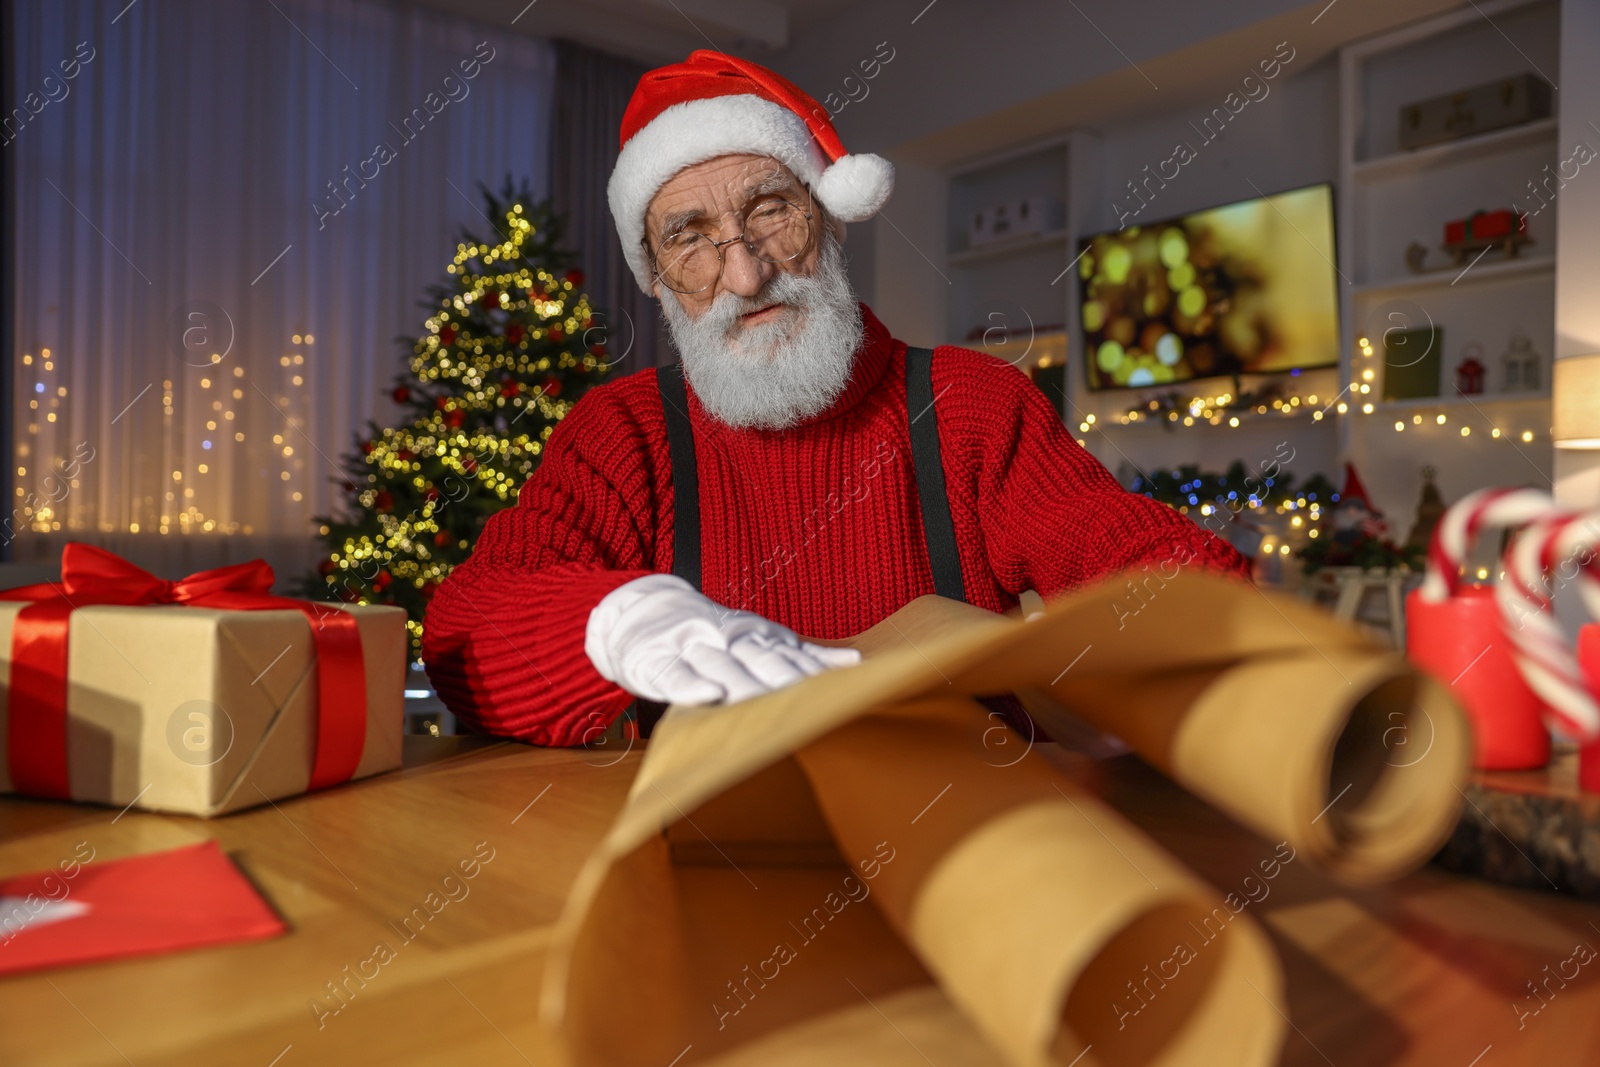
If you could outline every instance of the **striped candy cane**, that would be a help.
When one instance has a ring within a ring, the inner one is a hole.
[[[1447,509],[1434,533],[1428,552],[1424,580],[1419,592],[1420,598],[1433,602],[1445,601],[1456,592],[1465,559],[1478,534],[1485,529],[1518,527],[1546,516],[1557,508],[1549,494],[1530,489],[1486,489],[1471,493]]]
[[[1506,634],[1514,649],[1513,660],[1531,688],[1548,706],[1552,723],[1574,739],[1586,742],[1600,738],[1600,684],[1592,685],[1585,679],[1573,650],[1554,615],[1548,575],[1574,568],[1580,596],[1588,614],[1600,619],[1600,566],[1596,562],[1596,545],[1600,543],[1600,510],[1576,514],[1555,511],[1530,525],[1505,557],[1506,580],[1498,584],[1495,592]]]

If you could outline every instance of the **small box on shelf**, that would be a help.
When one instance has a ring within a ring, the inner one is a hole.
[[[1534,121],[1551,116],[1552,110],[1552,89],[1549,83],[1532,73],[1523,73],[1406,105],[1400,108],[1399,142],[1402,148],[1410,150]]]
[[[1062,228],[1064,218],[1064,208],[1061,199],[1044,195],[1032,195],[988,206],[975,210],[970,223],[968,237],[969,248],[980,248],[1000,241],[1027,236],[1035,236]]]

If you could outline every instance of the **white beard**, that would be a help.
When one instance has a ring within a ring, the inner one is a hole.
[[[707,412],[732,427],[774,430],[792,426],[827,409],[846,387],[863,332],[860,306],[848,278],[840,241],[826,230],[814,273],[807,277],[779,270],[754,298],[724,292],[697,317],[691,317],[671,291],[662,288],[661,304],[674,347],[682,357],[685,375]],[[738,317],[779,301],[790,308],[776,321],[741,328]]]

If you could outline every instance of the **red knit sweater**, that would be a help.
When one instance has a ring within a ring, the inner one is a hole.
[[[471,727],[540,744],[571,745],[595,738],[634,698],[598,674],[583,650],[588,613],[604,595],[628,580],[672,569],[674,510],[668,443],[654,369],[597,386],[579,401],[551,435],[540,466],[521,488],[517,505],[490,517],[471,557],[440,586],[427,613],[423,652],[429,674],[445,704]],[[688,389],[700,485],[703,593],[720,604],[758,613],[809,637],[840,638],[865,630],[916,597],[934,591],[910,451],[904,363],[906,347],[862,304],[865,332],[848,385],[829,409],[785,431],[735,429],[712,419]],[[1245,577],[1249,565],[1233,548],[1166,507],[1126,490],[1073,438],[1044,394],[1021,372],[989,354],[945,345],[935,350],[932,372],[944,473],[969,600],[986,609],[1005,612],[1030,587],[1046,598],[1126,567],[1184,562]]]

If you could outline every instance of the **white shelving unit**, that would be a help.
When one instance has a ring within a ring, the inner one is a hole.
[[[1030,348],[1027,341],[1041,334],[1060,334],[1068,320],[1067,279],[1059,278],[1071,260],[1071,222],[1048,232],[1016,237],[974,247],[968,245],[969,223],[975,210],[1032,195],[1044,195],[1060,199],[1064,213],[1069,207],[1070,134],[1057,136],[977,159],[948,171],[946,259],[951,283],[944,330],[948,343],[993,351],[1012,361],[1018,344],[1029,353],[1016,364],[1025,369],[1043,356],[1060,356],[1059,338]]]
[[[1340,54],[1341,130],[1337,212],[1342,298],[1341,382],[1354,382],[1348,413],[1338,418],[1339,452],[1357,465],[1377,505],[1403,526],[1416,500],[1422,465],[1434,466],[1447,501],[1483,484],[1540,484],[1551,468],[1549,364],[1554,347],[1555,209],[1541,210],[1529,190],[1557,160],[1557,118],[1551,117],[1410,151],[1399,146],[1399,111],[1407,104],[1501,78],[1530,72],[1558,84],[1560,9],[1557,0],[1482,0],[1474,4],[1343,48]],[[1382,337],[1387,330],[1431,326],[1441,329],[1440,396],[1384,402]],[[1526,210],[1530,242],[1514,258],[1493,250],[1475,262],[1455,264],[1441,250],[1444,224],[1479,210]],[[1519,333],[1543,357],[1545,392],[1500,392],[1502,353]],[[1465,397],[1456,394],[1456,369],[1468,350],[1486,367],[1486,392]],[[1404,252],[1413,241],[1427,248],[1426,273],[1410,274]],[[1375,353],[1363,356],[1363,339]]]

